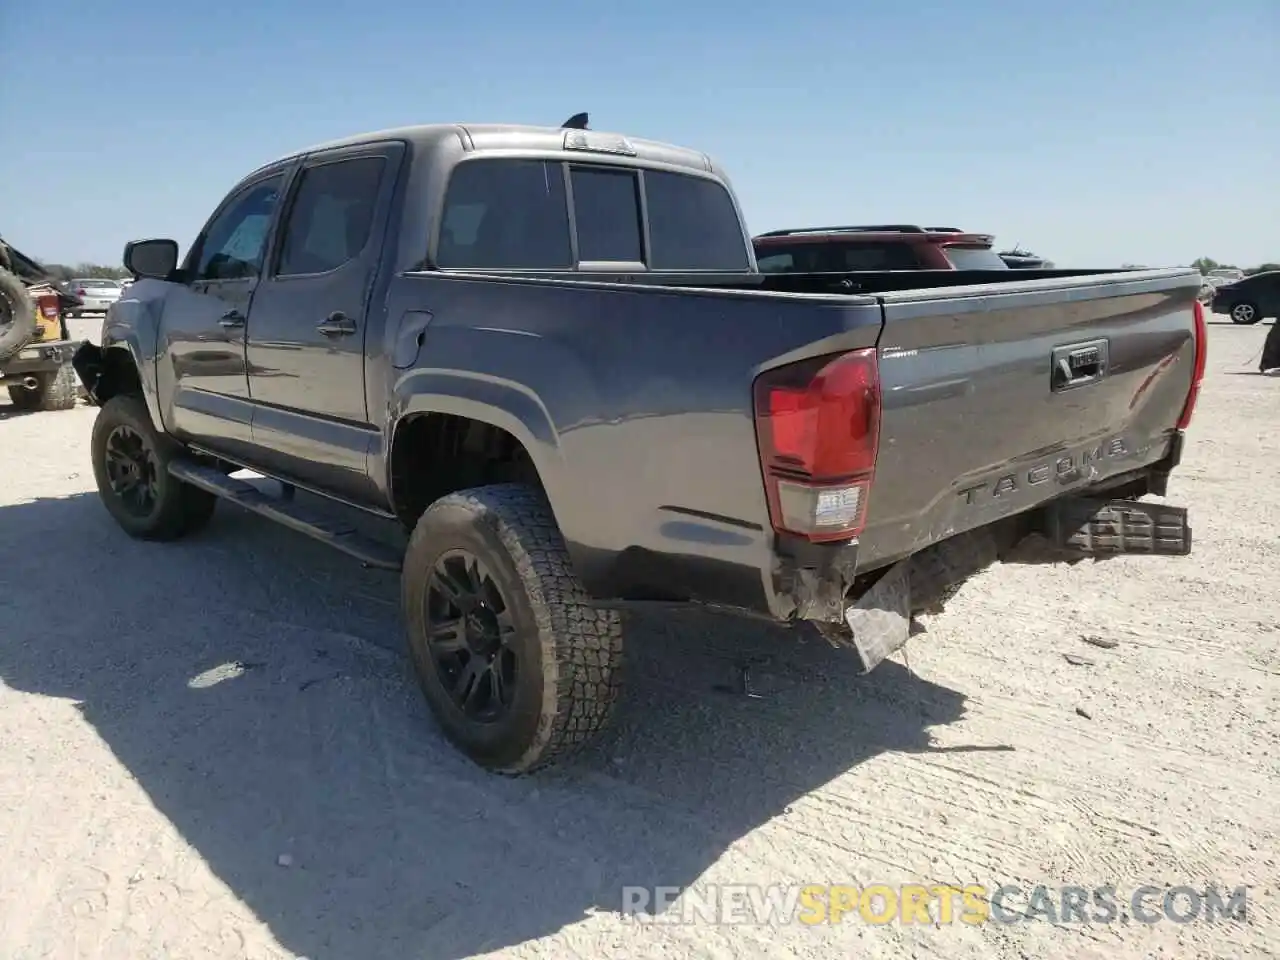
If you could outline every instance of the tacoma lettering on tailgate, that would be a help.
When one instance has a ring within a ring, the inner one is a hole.
[[[1094,465],[1101,460],[1126,456],[1130,452],[1124,437],[1114,437],[1082,451],[1039,463],[1014,473],[1003,475],[996,479],[960,489],[957,493],[968,504],[974,504],[984,497],[1002,497],[1026,487],[1042,484],[1054,479],[1070,482],[1087,479],[1096,472]]]

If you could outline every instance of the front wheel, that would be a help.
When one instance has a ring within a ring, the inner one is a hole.
[[[622,636],[619,612],[592,607],[572,570],[568,552],[543,495],[523,484],[498,484],[457,492],[434,502],[418,520],[406,554],[402,577],[402,601],[411,658],[424,696],[449,740],[481,766],[506,774],[523,774],[570,756],[606,726],[621,687]]]
[[[1251,325],[1257,323],[1261,318],[1258,308],[1255,304],[1246,301],[1238,303],[1232,306],[1230,313],[1231,318],[1234,323],[1244,325]]]
[[[178,480],[168,473],[168,464],[182,452],[180,447],[155,429],[144,401],[136,395],[117,395],[102,406],[95,421],[91,441],[94,474],[103,504],[120,526],[133,538],[148,540],[173,540],[196,531],[208,522],[216,504],[215,496]]]

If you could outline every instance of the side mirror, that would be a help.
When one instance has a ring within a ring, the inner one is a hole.
[[[137,278],[167,279],[177,267],[179,250],[177,242],[171,239],[148,239],[135,241],[126,244],[123,257],[124,266]]]

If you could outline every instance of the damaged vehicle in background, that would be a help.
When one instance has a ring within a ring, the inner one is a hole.
[[[399,575],[407,646],[423,692],[446,737],[480,765],[513,775],[568,757],[606,727],[619,691],[626,606],[711,607],[817,630],[872,669],[907,642],[913,616],[938,611],[966,580],[996,561],[1045,563],[1190,552],[1186,510],[1140,498],[1167,493],[1204,373],[1206,338],[1196,272],[972,269],[761,274],[726,173],[700,151],[586,129],[446,123],[365,134],[296,152],[251,172],[225,196],[180,263],[174,239],[131,242],[123,260],[138,280],[105,318],[101,346],[84,345],[75,367],[100,406],[89,453],[103,506],[130,537],[166,541],[196,533],[223,499]],[[410,530],[407,550],[292,499],[298,487]],[[229,475],[244,466],[279,481],[279,498]],[[889,232],[953,254],[942,233]]]
[[[81,393],[71,361],[75,350],[81,343],[71,341],[66,324],[67,313],[80,305],[77,298],[60,290],[53,278],[42,265],[0,239],[0,387],[5,388],[14,407],[23,411],[73,409]]]

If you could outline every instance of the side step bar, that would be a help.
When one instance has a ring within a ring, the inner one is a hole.
[[[266,495],[250,484],[230,477],[218,470],[185,460],[173,460],[167,469],[173,477],[322,542],[351,556],[368,566],[393,571],[401,570],[402,555],[399,550],[361,533],[351,524],[319,514],[289,499],[279,499]]]
[[[1130,500],[1107,500],[1084,498],[1068,498],[1051,505],[1046,517],[1047,534],[1050,539],[1068,550],[1087,556],[1126,554],[1143,554],[1185,556],[1191,553],[1192,534],[1186,509],[1155,503]]]

